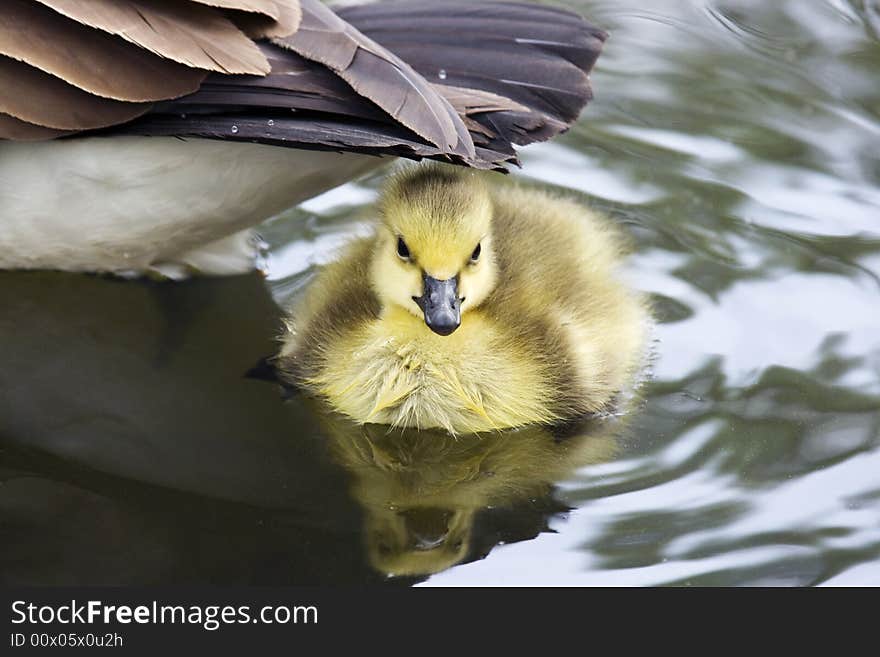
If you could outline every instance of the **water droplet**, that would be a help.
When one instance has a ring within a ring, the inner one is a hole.
[[[438,75],[439,79],[444,80],[447,78],[447,73],[445,69],[440,69],[438,73]]]
[[[239,129],[237,125],[233,125],[231,128],[231,132],[234,134],[238,133]]]
[[[269,119],[267,122],[268,125],[270,126],[274,126],[275,123],[273,119]]]

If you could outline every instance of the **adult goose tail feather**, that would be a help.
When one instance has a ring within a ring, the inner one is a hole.
[[[196,0],[66,0],[14,0],[2,4],[23,5],[43,5],[66,19],[111,35],[159,56],[193,68],[232,74],[266,74],[270,68],[251,39],[238,28],[221,10]]]
[[[357,5],[339,9],[339,15],[406,61],[429,80],[448,85],[491,92],[524,105],[548,119],[570,124],[592,97],[589,74],[600,54],[607,34],[571,11],[542,5],[504,2],[469,3],[439,3],[422,0],[402,3],[398,0],[369,5]]]
[[[82,133],[186,136],[263,143],[290,147],[438,159],[481,168],[500,168],[516,159],[513,146],[545,140],[567,129],[591,97],[589,75],[606,35],[569,11],[513,3],[425,2],[383,2],[331,10],[315,0],[7,0],[0,5],[0,78],[0,139],[37,140]]]
[[[474,145],[465,126],[450,104],[420,75],[414,72],[408,64],[345,21],[318,0],[301,0],[303,19],[298,30],[288,37],[273,40],[276,44],[290,48],[305,58],[323,64],[347,82],[356,93],[373,101],[399,123],[441,149],[467,158],[474,156]]]

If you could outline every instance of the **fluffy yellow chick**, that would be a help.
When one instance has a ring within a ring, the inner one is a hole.
[[[505,186],[490,189],[480,174],[437,165],[409,167],[389,180],[381,196],[374,235],[351,243],[340,259],[321,270],[290,315],[278,365],[284,379],[326,400],[333,408],[357,422],[421,428],[441,428],[453,434],[482,432],[535,424],[558,424],[612,408],[616,395],[627,387],[641,363],[649,320],[646,302],[617,279],[614,272],[623,254],[622,234],[612,222],[575,202],[541,192]]]

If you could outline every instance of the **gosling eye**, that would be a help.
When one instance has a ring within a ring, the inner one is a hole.
[[[398,237],[397,244],[397,253],[401,258],[405,260],[409,260],[411,256],[410,252],[407,246],[402,237]]]
[[[482,244],[478,243],[471,255],[470,260],[473,264],[477,262],[481,253],[481,245]]]

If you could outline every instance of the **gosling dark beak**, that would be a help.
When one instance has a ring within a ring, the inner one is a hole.
[[[449,525],[453,515],[449,509],[433,508],[416,508],[403,511],[399,515],[403,518],[409,540],[408,548],[420,551],[431,550],[441,546],[446,541],[450,530]]]
[[[439,280],[424,274],[423,279],[424,291],[422,297],[412,297],[424,313],[425,321],[428,327],[437,334],[445,336],[450,334],[457,329],[460,324],[460,312],[461,300],[458,296],[457,287],[458,282],[457,277],[444,280]]]

